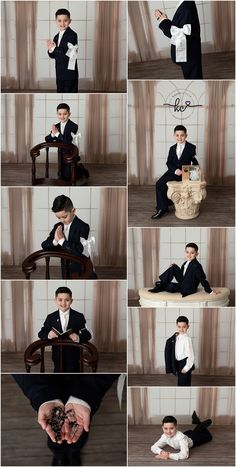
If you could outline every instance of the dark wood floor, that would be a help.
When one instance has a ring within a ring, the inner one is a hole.
[[[162,59],[145,62],[130,63],[128,67],[128,75],[129,79],[179,79],[183,79],[181,67],[173,63],[169,57],[168,59]],[[202,55],[203,75],[204,79],[235,79],[235,62],[233,50],[228,52],[212,53]]]
[[[87,164],[86,162],[85,166],[90,173],[90,177],[87,181],[86,186],[126,186],[126,164]],[[8,164],[4,163],[1,167],[2,168],[1,177],[3,186],[32,186],[31,179],[31,163],[23,164]],[[51,178],[57,178],[57,164],[50,164],[50,169],[49,173]],[[43,164],[37,164],[37,178],[44,177],[45,168]]]
[[[172,460],[168,462],[155,458],[155,454],[152,453],[150,449],[153,444],[158,440],[162,433],[162,430],[160,425],[144,426],[130,426],[128,433],[128,464],[134,466],[147,466],[151,465],[160,466],[218,466],[220,465],[225,466],[234,465],[234,447],[235,443],[234,430],[234,426],[226,426],[212,425],[209,429],[213,437],[212,441],[201,446],[190,449],[190,456],[188,459],[175,461]],[[193,425],[179,425],[178,427],[180,431],[185,431],[193,428]],[[168,451],[175,452],[173,449],[168,446]]]
[[[113,352],[107,353],[103,352],[99,352],[99,360],[97,372],[100,373],[126,373],[127,369],[126,364],[126,353],[116,352],[118,353]],[[16,353],[2,352],[1,357],[1,369],[2,373],[25,373],[24,358],[24,353]],[[51,352],[45,352],[45,366],[46,372],[51,373],[53,372],[53,363],[51,359]],[[39,365],[32,368],[31,373],[38,373],[40,369]],[[85,368],[85,372],[91,372],[91,370]]]
[[[46,436],[38,424],[36,417],[36,413],[25,396],[10,375],[2,375],[2,466],[51,466],[52,454],[46,446]],[[122,409],[120,411],[117,399],[116,388],[116,381],[111,389],[106,394],[98,412],[94,415],[90,430],[89,440],[81,452],[82,464],[91,466],[100,465],[105,466],[118,465],[126,465],[126,403],[125,390],[123,396]]]
[[[131,386],[177,386],[177,378],[173,375],[168,375],[138,374],[134,375],[129,373],[128,380],[128,385]],[[210,376],[202,375],[196,375],[192,374],[192,386],[198,387],[199,386],[235,386],[235,376],[218,376],[208,375]]]
[[[206,226],[217,227],[234,226],[235,220],[235,204],[234,187],[223,186],[219,187],[207,186],[207,195],[206,199],[202,201],[200,208],[200,213],[199,217],[188,221],[179,219],[175,215],[175,207],[171,205],[169,213],[157,220],[150,219],[155,210],[156,201],[155,194],[155,186],[132,186],[130,185],[128,189],[128,204],[129,208],[128,215],[128,223],[130,227],[155,227],[186,226],[193,227]]]
[[[113,279],[121,280],[122,279],[126,279],[126,269],[121,267],[99,266],[95,267],[98,279],[102,280]],[[21,266],[2,266],[2,279],[25,279]],[[38,266],[36,271],[31,275],[31,280],[45,279],[45,268],[42,266]],[[50,266],[50,279],[61,279],[61,271],[60,266]]]

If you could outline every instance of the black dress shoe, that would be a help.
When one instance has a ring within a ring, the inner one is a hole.
[[[58,459],[54,457],[53,456],[52,464],[50,465],[55,466],[69,466],[71,465],[69,459],[67,457],[61,458],[63,459]]]
[[[150,217],[153,219],[157,219],[161,217],[168,212],[168,209],[164,209],[156,211],[157,212]]]
[[[200,419],[199,418],[196,413],[196,411],[194,411],[192,415],[192,423],[197,425],[201,423]]]
[[[155,287],[151,289],[148,290],[149,292],[156,293],[163,291],[164,291],[164,287],[165,288],[161,282],[156,282],[155,285]]]

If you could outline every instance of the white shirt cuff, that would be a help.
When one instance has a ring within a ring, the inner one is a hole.
[[[65,238],[63,238],[59,240],[58,243],[61,247],[62,246],[65,240]]]
[[[62,405],[64,406],[63,402],[59,399],[57,399],[48,401],[45,402],[40,405],[39,409],[43,406],[50,403],[57,403],[58,405]]]
[[[58,130],[57,133],[53,134],[54,133],[51,133],[53,137],[57,137],[57,139],[60,134],[60,133]]]
[[[91,411],[91,408],[89,404],[84,401],[73,396],[70,396],[68,400],[65,405],[70,404],[68,403],[77,404],[84,405],[86,407]]]
[[[52,47],[54,48],[49,49],[49,53],[51,53],[55,50],[56,46]]]
[[[58,245],[58,243],[54,238],[53,240],[53,245],[56,246]]]
[[[214,294],[214,293],[213,289],[210,293],[210,294]]]

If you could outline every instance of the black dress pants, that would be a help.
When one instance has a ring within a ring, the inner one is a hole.
[[[191,62],[181,63],[181,66],[183,74],[185,79],[203,79],[202,68],[201,61],[197,62]]]
[[[168,170],[164,175],[160,177],[160,178],[156,183],[156,210],[167,210],[168,206],[168,202],[167,193],[168,189],[167,182],[170,181],[181,181],[182,177],[171,173]]]
[[[212,436],[210,432],[205,428],[198,430],[197,427],[193,430],[188,430],[184,432],[185,435],[192,439],[193,443],[193,447],[202,445],[212,440]]]
[[[159,276],[160,280],[166,291],[173,293],[180,292],[180,282],[181,282],[183,278],[181,270],[179,266],[175,264],[169,267],[166,271]],[[174,277],[176,279],[178,283],[171,282]]]
[[[78,93],[78,77],[77,79],[71,80],[64,80],[56,79],[57,91],[59,93],[63,92],[64,93]]]
[[[191,378],[192,372],[191,368],[188,372],[184,373],[181,373],[181,371],[184,367],[186,365],[187,359],[187,358],[184,359],[179,361],[177,360],[175,361],[177,372],[177,386],[191,386]]]

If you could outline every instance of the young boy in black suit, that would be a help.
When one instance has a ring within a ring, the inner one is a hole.
[[[201,265],[197,260],[198,252],[198,246],[194,243],[188,243],[185,248],[186,260],[180,268],[177,264],[173,264],[163,273],[159,277],[161,281],[157,281],[154,288],[149,290],[149,291],[153,293],[157,293],[162,291],[166,291],[172,293],[180,292],[183,297],[196,293],[200,282],[201,283],[205,291],[210,294],[219,292],[212,290],[207,280],[206,281],[206,276]],[[171,282],[174,277],[177,281],[177,283]]]
[[[182,125],[177,125],[174,129],[174,135],[176,142],[176,144],[170,147],[167,162],[168,171],[156,182],[156,212],[152,215],[152,219],[158,219],[168,212],[168,206],[169,202],[167,197],[167,193],[168,189],[167,184],[168,181],[182,181],[182,165],[198,165],[198,162],[195,156],[196,154],[196,146],[186,141],[187,135],[187,129]]]
[[[71,308],[71,305],[73,301],[72,292],[68,287],[59,287],[55,293],[55,302],[58,307],[58,310],[48,315],[41,330],[39,331],[38,336],[41,339],[52,339],[60,337],[53,329],[55,329],[60,333],[66,332],[68,330],[72,330],[68,338],[76,342],[84,343],[89,341],[92,336],[86,326],[86,321],[83,314],[76,311]],[[79,372],[79,365],[80,351],[73,347],[65,347],[63,350],[63,366],[64,372]],[[52,359],[54,363],[54,372],[60,372],[60,349],[57,347],[52,347]]]
[[[183,1],[178,4],[177,9],[173,17],[172,21],[168,19],[166,14],[163,13],[159,10],[155,10],[155,15],[159,23],[159,27],[167,37],[171,39],[171,57],[174,63],[181,66],[183,73],[185,79],[203,79],[202,70],[200,26],[197,9],[196,5],[194,1]]]
[[[59,221],[54,227],[50,233],[48,238],[41,244],[43,250],[49,251],[54,249],[59,250],[63,250],[77,256],[82,256],[84,249],[80,239],[88,239],[90,229],[89,225],[84,222],[75,215],[75,209],[70,198],[64,195],[59,195],[54,200],[52,209]],[[81,273],[81,269],[79,264],[70,260],[68,275],[67,279],[78,279],[78,277]],[[62,278],[64,278],[65,270],[64,262],[62,259]],[[97,278],[96,274],[93,272],[90,278],[93,279]]]
[[[170,416],[166,416],[162,421],[162,427],[163,433],[160,439],[151,447],[151,451],[156,454],[155,458],[166,460],[170,459],[176,461],[188,459],[189,455],[189,449],[198,446],[202,445],[212,440],[212,435],[207,429],[211,424],[213,420],[208,419],[201,422],[195,411],[192,413],[192,424],[196,424],[195,430],[189,430],[182,432],[178,430],[176,417]],[[166,445],[180,451],[177,453],[170,452],[163,449]]]
[[[48,54],[50,58],[55,59],[57,92],[72,93],[78,93],[78,69],[77,64],[78,42],[77,33],[72,30],[69,26],[71,22],[70,13],[68,10],[62,8],[56,11],[55,16],[56,20],[56,24],[60,32],[54,36],[53,42],[50,38],[47,42]]]
[[[13,377],[25,395],[29,400],[32,406],[38,413],[38,422],[42,428],[48,435],[47,443],[49,448],[53,453],[53,460],[51,465],[69,466],[72,465],[77,466],[81,465],[80,460],[80,451],[88,439],[89,426],[93,415],[98,410],[103,398],[114,382],[118,379],[119,375],[115,374],[110,375],[106,374],[100,375],[95,374],[81,375],[55,375],[45,374],[41,375],[31,374],[14,374]],[[48,421],[50,417],[52,410],[59,407],[66,412],[71,411],[75,414],[75,418],[78,424],[77,430],[73,432],[68,424],[63,424],[61,431],[61,441],[56,441],[55,435]]]
[[[189,328],[189,321],[187,317],[183,316],[179,316],[176,321],[177,332],[168,339],[167,339],[165,347],[165,359],[166,373],[173,373],[177,378],[177,386],[191,386],[191,374],[194,369],[194,353],[191,339],[187,332]]]

